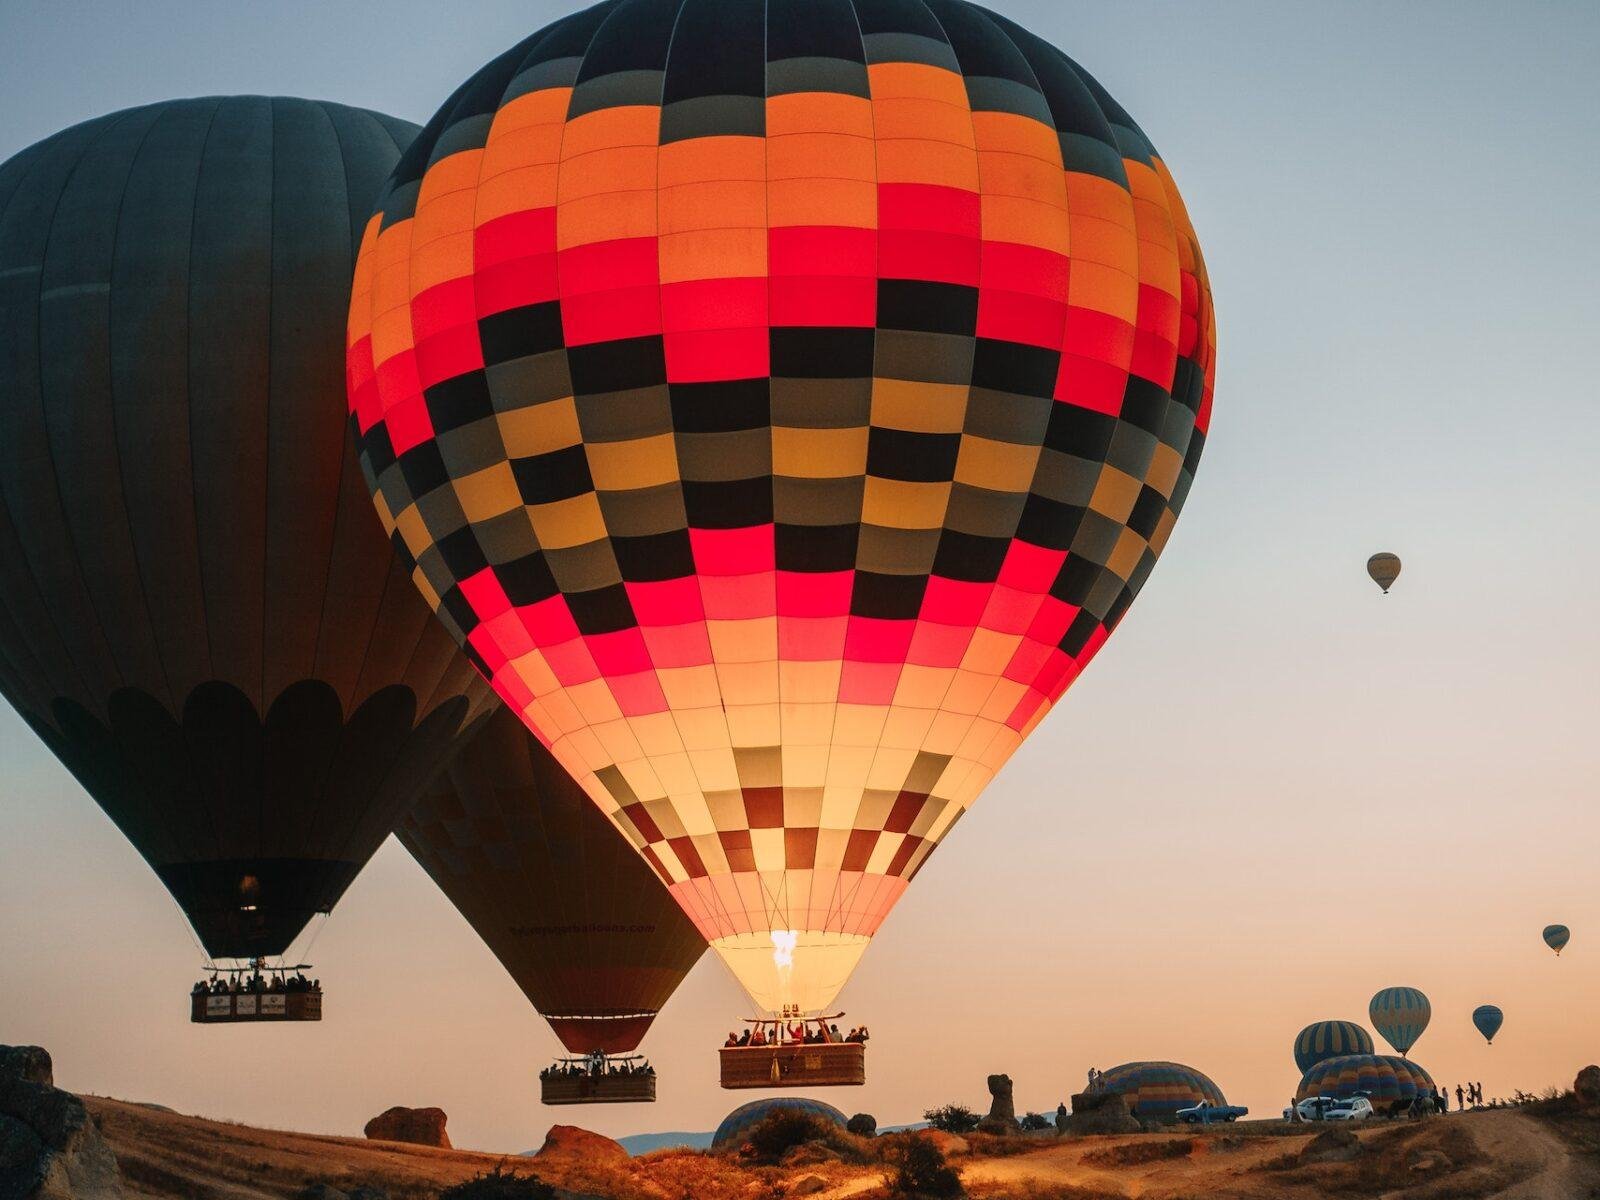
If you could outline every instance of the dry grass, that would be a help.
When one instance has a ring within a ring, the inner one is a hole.
[[[1589,1181],[1600,1187],[1600,1121],[1560,1098],[1506,1112],[1372,1126],[1358,1132],[1364,1151],[1351,1162],[1300,1165],[1294,1158],[1312,1130],[1291,1141],[1249,1129],[1065,1139],[966,1137],[972,1153],[952,1159],[972,1200],[1180,1200],[1367,1200],[1388,1194],[1408,1200],[1475,1200],[1496,1195],[1521,1180],[1536,1180],[1546,1188],[1526,1195],[1587,1197]],[[363,1183],[384,1187],[393,1200],[434,1200],[443,1188],[491,1169],[502,1157],[257,1129],[91,1099],[90,1105],[122,1165],[130,1200],[290,1200],[309,1182],[325,1182],[344,1191]],[[851,1200],[888,1200],[885,1158],[914,1134],[850,1140],[858,1161],[797,1166],[760,1166],[739,1155],[667,1148],[630,1160],[565,1154],[516,1165],[570,1192],[618,1200],[784,1200],[798,1179],[815,1174],[828,1185],[824,1195],[847,1194]],[[1442,1154],[1450,1165],[1413,1171],[1420,1154]]]

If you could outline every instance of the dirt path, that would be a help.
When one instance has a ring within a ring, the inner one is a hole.
[[[1593,1195],[1600,1186],[1600,1177],[1593,1164],[1574,1156],[1562,1140],[1540,1121],[1517,1112],[1485,1112],[1459,1118],[1471,1122],[1474,1138],[1482,1152],[1498,1165],[1516,1168],[1520,1180],[1494,1194],[1495,1200],[1582,1200]]]

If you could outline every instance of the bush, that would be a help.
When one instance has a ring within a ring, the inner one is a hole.
[[[847,1123],[846,1128],[849,1133],[863,1137],[874,1137],[876,1133],[876,1120],[871,1114],[857,1113],[850,1117]]]
[[[929,1139],[911,1136],[893,1149],[891,1161],[894,1169],[887,1179],[888,1191],[891,1200],[928,1197],[943,1200],[962,1197],[964,1193],[958,1171],[949,1166],[942,1152]]]
[[[789,1149],[814,1141],[823,1141],[831,1144],[839,1140],[837,1127],[831,1122],[814,1114],[794,1109],[781,1109],[764,1118],[750,1133],[747,1141],[757,1162],[776,1164]]]
[[[1034,1131],[1049,1129],[1054,1127],[1054,1119],[1038,1112],[1028,1111],[1020,1119],[1020,1125],[1023,1130]]]
[[[963,1105],[957,1104],[948,1104],[941,1107],[926,1110],[923,1115],[930,1125],[937,1130],[954,1134],[963,1134],[973,1131],[978,1125],[981,1118],[977,1113]]]
[[[509,1170],[502,1161],[490,1172],[478,1175],[467,1181],[451,1186],[440,1193],[439,1200],[556,1200],[556,1193],[553,1187],[532,1176],[520,1176]]]

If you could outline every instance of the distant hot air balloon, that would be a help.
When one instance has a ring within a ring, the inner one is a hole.
[[[1302,1074],[1324,1059],[1352,1055],[1371,1055],[1374,1047],[1370,1034],[1354,1022],[1338,1020],[1317,1021],[1306,1027],[1297,1035],[1294,1045],[1295,1062]]]
[[[1402,568],[1401,561],[1397,555],[1387,552],[1381,552],[1371,556],[1367,563],[1368,574],[1380,587],[1386,595],[1400,573]]]
[[[1369,1018],[1377,1032],[1403,1057],[1421,1036],[1431,1019],[1431,1006],[1426,996],[1419,990],[1407,987],[1388,987],[1375,994],[1369,1005]]]
[[[1481,1005],[1472,1012],[1472,1023],[1483,1036],[1490,1045],[1503,1024],[1503,1014],[1501,1009],[1493,1005]]]
[[[659,1010],[705,951],[704,940],[642,859],[512,712],[498,710],[399,826],[398,837],[479,934],[572,1054],[635,1050]]]
[[[504,697],[632,840],[762,1009],[829,1005],[917,869],[1113,631],[1149,574],[1187,496],[1210,416],[1215,346],[1210,287],[1189,220],[1165,166],[1127,113],[1082,69],[1033,34],[964,0],[607,0],[537,32],[481,70],[442,107],[399,166],[368,230],[351,304],[348,383],[362,460],[381,515],[416,561],[416,582]]]
[[[1543,940],[1558,956],[1570,940],[1570,931],[1566,925],[1554,924],[1545,927],[1542,933]]]
[[[376,112],[289,98],[215,97],[154,104],[91,120],[41,141],[0,166],[0,691],[155,868],[213,957],[279,955],[315,913],[329,910],[455,746],[459,732],[492,697],[411,587],[367,500],[344,427],[341,327],[362,219],[415,127]]]

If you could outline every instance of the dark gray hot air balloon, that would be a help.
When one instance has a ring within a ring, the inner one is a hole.
[[[706,950],[706,942],[642,857],[510,709],[501,707],[430,786],[396,831],[399,838],[477,932],[573,1055],[626,1054],[636,1049],[658,1012]],[[546,1103],[654,1099],[654,1076],[630,1073],[592,1078],[548,1073],[542,1078]]]
[[[176,898],[213,957],[280,955],[313,915],[333,905],[487,704],[487,690],[417,594],[376,520],[345,432],[343,329],[355,251],[373,199],[416,127],[378,113],[297,98],[231,97],[163,102],[94,119],[43,140],[0,168],[0,690],[126,834]]]
[[[1371,556],[1367,563],[1367,572],[1386,594],[1397,579],[1403,564],[1398,556],[1389,552],[1381,552]]]
[[[1474,1026],[1485,1038],[1487,1043],[1491,1044],[1494,1037],[1502,1027],[1504,1018],[1502,1010],[1494,1005],[1485,1004],[1474,1009],[1471,1019]]]

